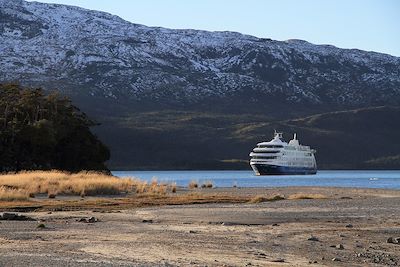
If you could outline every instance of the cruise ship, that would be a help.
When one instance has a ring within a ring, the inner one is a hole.
[[[314,155],[316,151],[307,146],[300,145],[295,133],[292,140],[287,143],[282,140],[282,133],[275,132],[274,137],[271,141],[258,143],[257,145],[250,154],[251,159],[250,164],[256,175],[285,175],[289,174],[293,175],[312,174],[316,174],[317,170],[316,160]]]

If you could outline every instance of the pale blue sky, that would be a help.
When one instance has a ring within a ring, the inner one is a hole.
[[[119,16],[129,21],[150,26],[160,26],[168,28],[186,28],[216,31],[227,30],[278,40],[297,39],[303,39],[316,44],[331,44],[344,48],[356,48],[364,50],[381,52],[400,56],[400,0],[43,0],[42,2],[57,3],[80,6],[90,9],[105,11]]]

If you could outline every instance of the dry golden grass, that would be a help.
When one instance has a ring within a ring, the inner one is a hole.
[[[24,190],[8,188],[4,186],[1,186],[0,189],[0,201],[7,201],[26,200],[29,198],[29,194],[25,191]]]
[[[74,174],[60,171],[55,170],[51,171],[25,171],[17,173],[12,173],[0,175],[0,200],[21,200],[33,197],[37,194],[47,194],[49,198],[54,198],[58,195],[74,195],[83,197],[87,196],[110,195],[118,195],[122,193],[129,193],[136,192],[136,194],[161,195],[165,195],[168,191],[176,192],[176,185],[170,186],[166,184],[160,184],[155,179],[150,183],[129,177],[120,178],[97,172],[92,172],[84,171]]]
[[[312,193],[297,193],[295,194],[290,195],[287,197],[279,194],[271,196],[263,196],[259,195],[252,197],[249,201],[249,203],[258,203],[270,201],[284,200],[285,199],[291,200],[310,199],[325,199],[328,197],[322,194]]]
[[[119,178],[96,172],[81,172],[74,174],[58,171],[25,171],[23,172],[0,175],[0,187],[2,187],[2,195],[13,194],[25,195],[28,197],[37,194],[48,194],[49,197],[61,194],[66,195],[112,195],[119,194],[122,192],[130,192],[137,185],[141,184],[142,182],[127,178]]]
[[[301,199],[325,199],[328,197],[322,194],[318,194],[306,193],[308,194],[300,193],[296,193],[298,194],[293,194],[289,196],[288,195],[288,199],[292,200]]]
[[[136,188],[135,192],[140,195],[152,195],[154,196],[159,195],[159,196],[167,194],[169,192],[175,193],[176,191],[176,185],[171,185],[158,183],[157,179],[153,179],[149,185],[146,181],[135,180],[134,179],[135,183],[134,187]]]
[[[262,196],[255,196],[249,200],[249,203],[259,203],[264,202],[266,201],[266,197]]]
[[[104,211],[129,209],[152,206],[175,205],[186,205],[212,203],[246,203],[250,199],[246,196],[237,196],[229,194],[214,194],[194,192],[160,195],[144,193],[145,194],[139,194],[134,197],[106,197],[94,197],[85,199],[65,198],[57,200],[53,199],[45,199],[39,198],[34,201],[25,200],[13,201],[0,201],[0,210],[5,211],[23,211],[52,211],[56,210],[60,211],[81,210],[106,210]]]
[[[277,195],[269,196],[271,197],[257,195],[257,196],[252,197],[248,202],[251,203],[258,203],[270,201],[284,200],[285,198],[285,197],[281,195]]]

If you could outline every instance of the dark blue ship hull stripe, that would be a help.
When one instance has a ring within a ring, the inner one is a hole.
[[[299,174],[299,175],[308,174],[316,174],[317,170],[316,168],[298,167],[278,166],[274,165],[256,164],[252,164],[253,168],[255,168],[257,171],[259,175],[281,175],[290,174],[294,175]]]

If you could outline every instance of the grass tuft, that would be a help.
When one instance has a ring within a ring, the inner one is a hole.
[[[267,200],[269,201],[273,201],[284,200],[285,198],[285,196],[281,195],[275,195],[271,197]]]
[[[249,200],[249,203],[259,203],[267,201],[265,200],[267,199],[263,196],[256,196],[252,198]]]
[[[177,189],[177,187],[176,183],[175,183],[171,185],[171,191],[172,193],[176,193]]]
[[[192,180],[189,184],[189,186],[188,184],[189,189],[194,189],[198,188],[198,183],[196,181]]]
[[[269,197],[258,195],[249,200],[249,203],[259,203],[263,202],[272,201],[284,200],[285,198],[284,196],[280,195],[276,195]]]
[[[327,197],[325,195],[321,194],[310,194],[298,193],[289,196],[288,199],[292,200],[301,199],[326,199]]]
[[[203,183],[201,187],[204,188],[213,188],[213,183],[210,181],[205,181],[207,182]]]
[[[29,195],[26,191],[19,189],[12,188],[4,186],[0,186],[0,201],[16,201],[27,200],[29,199]]]

